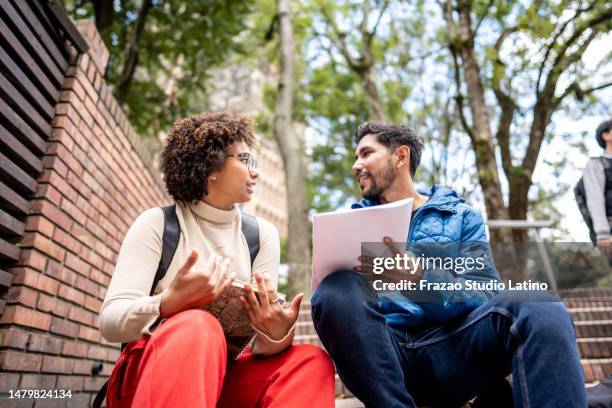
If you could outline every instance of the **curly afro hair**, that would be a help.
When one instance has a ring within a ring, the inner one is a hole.
[[[164,148],[161,154],[161,166],[167,191],[175,201],[194,202],[208,194],[208,179],[211,174],[221,169],[225,161],[228,147],[237,142],[245,142],[251,149],[255,144],[255,139],[250,126],[251,122],[248,117],[222,112],[220,113],[204,113],[176,121],[170,130],[165,142]]]

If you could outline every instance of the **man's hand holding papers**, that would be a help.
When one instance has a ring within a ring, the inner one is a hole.
[[[359,256],[357,260],[361,262],[352,269],[361,275],[370,282],[377,280],[383,280],[384,282],[393,283],[404,281],[418,282],[422,274],[422,270],[419,262],[413,262],[417,259],[411,252],[403,250],[405,243],[396,243],[389,237],[384,237],[383,242],[388,250],[388,253],[373,255],[369,254]],[[389,260],[394,260],[392,267],[386,267],[390,264],[385,265],[383,272],[375,269],[376,259]]]

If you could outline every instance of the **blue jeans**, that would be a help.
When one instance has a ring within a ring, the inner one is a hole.
[[[349,390],[368,407],[382,408],[413,407],[418,405],[457,406],[498,385],[508,374],[512,373],[514,406],[528,408],[586,408],[585,384],[571,319],[562,303],[551,301],[518,302],[507,294],[500,295],[450,324],[421,330],[398,330],[388,326],[383,315],[378,310],[378,300],[373,289],[362,277],[351,271],[336,271],[324,279],[312,296],[312,316],[317,333],[336,365],[340,377]]]

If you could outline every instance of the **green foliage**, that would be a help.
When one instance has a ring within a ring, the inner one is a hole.
[[[124,107],[130,121],[140,134],[148,136],[157,136],[159,132],[164,130],[177,118],[202,111],[202,104],[205,99],[207,75],[210,69],[223,63],[228,52],[242,52],[238,35],[246,28],[245,18],[249,13],[253,3],[245,0],[196,0],[192,1],[178,0],[151,0],[151,7],[145,21],[144,30],[138,42],[139,54],[137,67],[124,102]],[[129,44],[142,0],[113,1],[114,17],[111,24],[101,34],[110,52],[110,58],[105,77],[117,93],[128,52]],[[92,1],[65,0],[65,7],[74,19],[94,17]]]

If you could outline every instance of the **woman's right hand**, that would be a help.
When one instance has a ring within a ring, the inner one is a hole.
[[[235,277],[235,273],[228,273],[231,261],[229,258],[224,258],[214,255],[209,258],[203,268],[192,269],[198,258],[198,251],[192,250],[184,265],[178,270],[174,279],[167,290],[162,293],[160,304],[160,317],[165,318],[184,310],[192,308],[198,308],[211,302],[221,293],[230,286]]]

